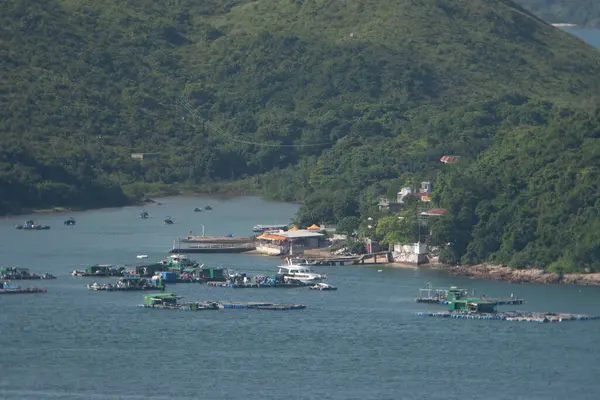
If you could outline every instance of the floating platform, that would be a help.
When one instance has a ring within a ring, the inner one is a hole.
[[[178,304],[167,305],[163,304],[159,305],[140,305],[139,307],[145,308],[168,309],[187,311],[218,310],[219,309],[244,309],[267,310],[280,310],[278,311],[303,309],[307,307],[302,304],[278,304],[254,302],[221,302],[205,301],[207,302],[202,302]]]
[[[215,310],[220,310],[218,303],[212,302],[201,302],[199,303],[190,303],[167,305],[165,304],[161,305],[157,304],[153,305],[149,305],[145,304],[138,306],[144,308],[167,309],[185,311],[192,311]]]
[[[252,243],[247,244],[242,244],[238,245],[232,244],[211,244],[189,245],[185,247],[180,247],[171,249],[170,252],[172,254],[179,254],[202,253],[241,253],[251,251],[256,249],[256,246]]]
[[[323,257],[319,258],[303,257],[304,261],[307,265],[327,266],[344,265],[377,265],[390,264],[393,260],[392,253],[388,251],[383,252],[371,253],[358,256],[340,257]]]
[[[592,320],[600,319],[600,316],[593,316],[577,314],[560,314],[550,313],[528,312],[512,312],[488,313],[476,313],[454,312],[417,312],[417,316],[448,318],[459,319],[488,320],[514,321],[543,323],[554,322]]]
[[[102,285],[96,286],[88,285],[88,289],[92,291],[164,291],[164,288],[154,286],[132,287],[120,287],[113,285]]]
[[[13,289],[7,288],[9,289],[0,289],[0,294],[15,294],[36,293],[46,293],[47,291],[46,289],[32,288],[17,288]]]
[[[237,289],[252,288],[256,289],[261,288],[287,288],[310,287],[306,284],[286,283],[277,283],[273,284],[263,283],[247,282],[249,283],[234,284],[230,282],[219,282],[214,281],[210,282],[206,282],[207,285],[215,287],[232,288]]]
[[[524,303],[524,299],[516,298],[499,299],[487,298],[482,298],[480,299],[495,303],[498,305],[520,305]],[[431,298],[417,298],[416,301],[417,303],[436,304],[448,305],[449,301],[444,298],[439,298],[433,297]]]

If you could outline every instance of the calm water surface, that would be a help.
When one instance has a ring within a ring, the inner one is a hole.
[[[234,290],[193,284],[171,285],[170,289],[190,300],[255,300],[305,303],[308,309],[286,312],[229,310],[193,313],[139,309],[143,293],[89,293],[85,286],[93,279],[70,277],[70,270],[94,263],[136,263],[136,254],[147,253],[150,260],[161,259],[171,247],[174,239],[191,230],[200,232],[203,223],[208,234],[250,234],[253,224],[287,223],[298,207],[251,198],[229,200],[181,197],[164,199],[164,206],[146,207],[152,218],[138,220],[139,208],[109,209],[73,214],[78,223],[74,228],[61,224],[69,215],[37,215],[30,218],[52,226],[51,231],[19,231],[13,228],[29,216],[0,220],[0,263],[59,275],[58,280],[34,283],[49,289],[47,294],[0,296],[0,398],[5,399],[406,399],[596,399],[600,392],[598,336],[600,325],[597,321],[562,323],[550,325],[485,321],[462,321],[415,317],[415,311],[441,308],[413,303],[426,279],[441,287],[453,284],[492,296],[519,295],[529,301],[519,309],[600,314],[600,292],[599,288],[519,285],[450,278],[430,270],[349,266],[319,267],[340,290],[320,293],[301,289]],[[201,262],[253,273],[273,273],[279,261],[275,258],[247,255],[196,255]],[[212,204],[212,212],[192,213],[193,207]],[[167,214],[176,220],[172,227],[161,224]]]
[[[579,37],[585,41],[589,44],[597,48],[600,48],[600,30],[596,29],[576,28],[562,28],[566,31],[574,35]]]

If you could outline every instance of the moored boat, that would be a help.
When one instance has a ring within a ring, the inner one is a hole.
[[[333,291],[337,290],[337,287],[328,284],[326,283],[320,282],[312,286],[309,286],[309,289],[313,290],[326,291]]]
[[[15,228],[21,230],[49,230],[51,226],[38,224],[31,220],[27,220],[24,224],[20,225],[16,225]]]
[[[308,265],[294,264],[291,259],[285,258],[288,263],[287,265],[279,265],[277,275],[283,277],[285,281],[295,281],[300,282],[307,285],[311,284],[315,284],[327,279],[326,275],[317,273],[314,272]]]
[[[278,231],[282,230],[287,231],[289,227],[288,224],[281,224],[277,225],[255,225],[253,228],[253,232],[258,233],[260,233],[270,231]]]
[[[77,225],[76,224],[76,220],[72,217],[64,221],[64,225],[71,226]]]

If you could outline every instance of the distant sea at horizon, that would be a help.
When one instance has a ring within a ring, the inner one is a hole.
[[[589,44],[597,48],[600,48],[600,29],[575,28],[567,27],[562,28],[562,29],[582,39]]]

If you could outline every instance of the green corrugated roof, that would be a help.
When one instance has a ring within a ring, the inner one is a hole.
[[[176,294],[172,293],[157,293],[155,294],[149,294],[144,296],[147,298],[163,298],[172,297],[176,297]]]

